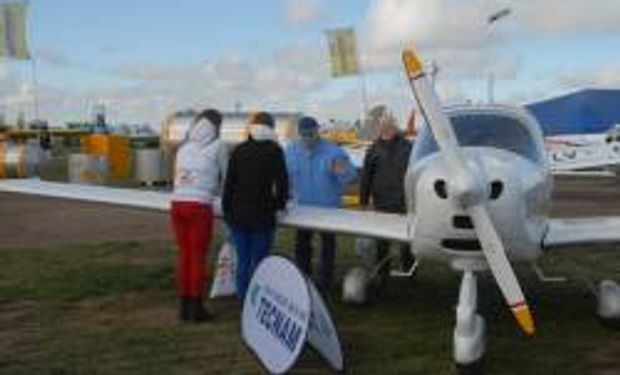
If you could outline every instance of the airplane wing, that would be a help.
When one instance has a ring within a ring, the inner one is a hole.
[[[356,211],[344,209],[314,207],[297,205],[291,207],[286,214],[279,220],[279,224],[290,227],[317,230],[359,236],[393,240],[404,242],[409,241],[409,227],[407,217],[403,215],[379,213],[370,211]],[[131,189],[42,181],[38,179],[6,179],[0,181],[0,191],[74,200],[161,211],[169,210],[170,192],[151,191]],[[215,205],[216,215],[221,216],[220,205],[218,201]]]
[[[574,245],[593,245],[620,243],[620,216],[614,217],[597,217],[562,219],[551,219],[549,228],[543,242],[543,248],[564,247]]]

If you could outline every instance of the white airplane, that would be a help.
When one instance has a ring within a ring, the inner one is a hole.
[[[546,144],[552,172],[557,175],[597,175],[594,169],[604,173],[597,174],[620,177],[620,134],[620,130],[616,135],[612,130],[608,134],[603,133],[595,135],[580,135],[549,137],[546,140]]]
[[[530,336],[535,333],[535,323],[510,262],[533,262],[550,249],[569,245],[620,244],[620,216],[565,219],[551,219],[547,215],[551,197],[552,178],[540,128],[536,121],[522,109],[495,105],[455,107],[444,113],[415,53],[407,49],[403,55],[405,68],[419,107],[429,127],[422,130],[411,156],[405,183],[408,213],[404,215],[302,206],[291,207],[279,224],[286,226],[408,242],[418,261],[430,259],[447,263],[462,276],[453,339],[454,359],[461,371],[478,370],[485,351],[485,322],[477,312],[477,288],[476,273],[490,270],[521,329]],[[45,182],[34,180],[0,180],[0,191],[5,191],[98,202],[165,211],[169,208],[169,193]],[[612,281],[604,281],[600,284],[598,315],[605,319],[620,321],[620,287]],[[364,276],[352,271],[345,277],[343,290],[346,297],[356,296],[366,285]]]

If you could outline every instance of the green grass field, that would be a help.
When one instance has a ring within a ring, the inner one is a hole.
[[[261,368],[239,339],[239,303],[233,299],[221,299],[210,302],[218,320],[201,326],[177,323],[173,273],[174,247],[170,242],[110,242],[98,245],[38,249],[34,248],[0,249],[0,374],[261,374]],[[371,305],[360,307],[345,305],[339,301],[339,287],[327,295],[346,352],[347,374],[454,374],[452,359],[452,333],[459,276],[440,264],[424,263],[413,279],[392,279],[387,290]],[[486,369],[488,374],[620,374],[620,333],[607,330],[598,324],[594,315],[595,299],[577,278],[564,284],[541,284],[529,268],[518,268],[519,275],[533,307],[538,326],[537,336],[530,339],[523,338],[488,276],[482,276],[479,290],[480,308],[487,321],[487,344]],[[595,278],[618,277],[620,253],[611,251],[570,251],[554,254],[543,263],[551,274],[572,274],[575,263],[583,273]],[[313,352],[306,350],[292,373],[307,374],[330,373],[327,367]],[[341,275],[355,262],[351,240],[341,238],[337,272]],[[291,248],[290,233],[279,233],[276,253]]]

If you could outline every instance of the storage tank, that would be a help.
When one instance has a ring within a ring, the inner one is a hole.
[[[193,110],[186,110],[188,111],[177,112],[167,117],[162,125],[162,129],[160,137],[160,147],[164,153],[164,157],[166,173],[166,179],[171,180],[174,157],[177,149],[188,133],[198,112]],[[226,143],[233,144],[239,143],[247,138],[247,120],[254,112],[222,112],[222,118],[221,137]],[[296,136],[297,130],[297,120],[301,117],[301,113],[291,112],[269,112],[273,117],[276,123],[275,130],[279,140],[282,143]]]
[[[38,140],[29,140],[20,142],[16,142],[11,140],[0,140],[0,178],[26,178],[35,176],[38,170],[39,152]]]

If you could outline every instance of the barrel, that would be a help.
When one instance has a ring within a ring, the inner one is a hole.
[[[10,140],[0,141],[0,178],[26,178],[35,176],[37,172],[39,151],[38,145],[36,141],[16,142]]]
[[[101,185],[105,183],[108,172],[108,162],[105,156],[80,153],[78,154],[70,154],[68,160],[68,176],[69,182],[92,185]]]
[[[134,167],[135,175],[135,179],[141,183],[147,185],[154,185],[165,181],[164,157],[163,152],[159,149],[150,149],[138,149],[134,150],[134,158],[135,162]]]

